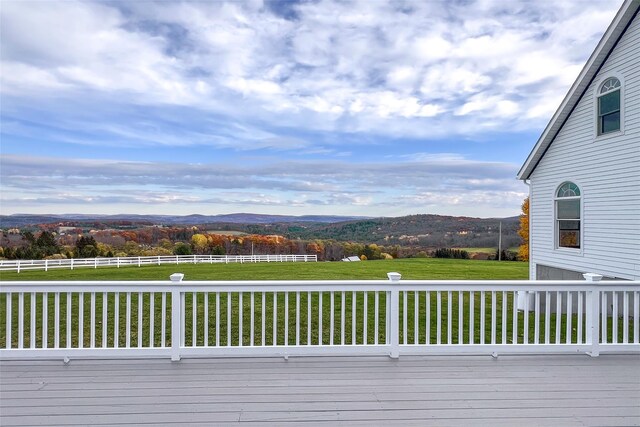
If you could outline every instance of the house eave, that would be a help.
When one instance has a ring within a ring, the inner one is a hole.
[[[640,9],[640,0],[626,0],[623,4],[596,47],[560,105],[517,174],[519,180],[528,180],[534,170],[586,91],[593,81],[618,42]]]

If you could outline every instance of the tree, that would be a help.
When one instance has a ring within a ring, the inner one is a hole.
[[[193,252],[197,254],[204,254],[206,250],[208,245],[208,241],[206,236],[202,234],[194,234],[191,239],[191,245],[193,249]]]
[[[23,240],[24,240],[30,245],[36,244],[35,243],[35,238],[32,232],[30,231],[25,231],[23,234]]]
[[[74,255],[79,258],[90,258],[98,256],[98,245],[93,236],[82,236],[76,241]]]
[[[529,261],[529,215],[530,201],[528,196],[522,204],[522,213],[520,216],[520,227],[518,231],[519,236],[522,238],[523,244],[519,246],[518,254],[518,258],[523,261]]]
[[[363,252],[364,255],[370,260],[381,259],[381,250],[378,245],[374,244],[369,244],[371,245],[365,245]]]
[[[50,256],[59,252],[60,248],[55,239],[54,234],[48,231],[43,231],[39,236],[35,242],[35,244],[42,252],[44,256]]]
[[[139,244],[134,241],[128,241],[124,243],[123,250],[127,255],[128,256],[139,256],[140,248]]]
[[[175,245],[174,250],[174,254],[177,255],[190,255],[192,254],[191,247],[188,245],[181,242],[180,242]]]
[[[165,238],[164,238],[160,240],[160,247],[170,250],[173,249],[173,244],[169,239]]]

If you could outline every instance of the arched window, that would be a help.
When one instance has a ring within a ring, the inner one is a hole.
[[[597,98],[598,124],[598,135],[619,131],[621,128],[621,85],[620,80],[614,77],[610,77],[604,81],[600,87]]]
[[[556,236],[556,247],[563,248],[581,249],[581,193],[579,187],[575,184],[571,182],[564,182],[558,189],[556,193],[555,202]]]

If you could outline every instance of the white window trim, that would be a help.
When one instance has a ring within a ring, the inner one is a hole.
[[[585,242],[584,241],[584,201],[583,186],[574,180],[570,179],[567,179],[560,182],[555,188],[552,200],[553,200],[553,227],[554,233],[553,242],[553,248],[555,252],[575,255],[583,255]],[[557,213],[557,200],[571,200],[573,199],[579,199],[580,201],[580,248],[559,247],[559,231]],[[570,182],[576,185],[580,191],[580,196],[576,197],[558,197],[557,195],[560,188],[565,182]]]
[[[619,73],[611,72],[613,73],[608,73],[602,76],[594,87],[594,98],[593,102],[594,106],[594,140],[598,141],[620,136],[625,134],[624,126],[625,120],[625,101],[624,103],[625,95],[625,84],[624,79]],[[600,91],[602,86],[606,80],[613,77],[620,81],[620,130],[603,134],[599,134],[599,125],[598,102],[600,95]]]

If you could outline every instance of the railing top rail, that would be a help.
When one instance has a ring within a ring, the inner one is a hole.
[[[123,291],[137,289],[172,290],[176,288],[189,291],[225,291],[230,290],[245,291],[309,291],[376,290],[384,291],[395,289],[406,291],[510,291],[556,291],[579,290],[640,290],[640,281],[604,281],[595,283],[583,281],[545,281],[511,280],[408,280],[399,281],[377,280],[272,280],[270,281],[183,281],[179,282],[163,281],[10,281],[0,282],[0,291],[9,292],[20,292],[32,290],[52,291],[70,290],[87,291],[94,290]]]

